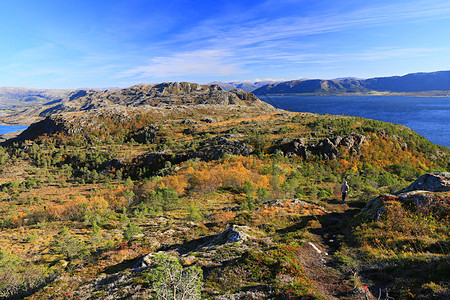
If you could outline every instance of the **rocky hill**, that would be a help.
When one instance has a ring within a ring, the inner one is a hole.
[[[99,109],[103,109],[113,111],[123,111],[138,107],[145,109],[151,107],[174,107],[202,105],[239,106],[251,107],[255,109],[269,110],[273,110],[272,106],[260,100],[254,95],[239,89],[235,89],[226,91],[217,85],[201,85],[193,83],[180,82],[173,82],[171,83],[165,83],[149,85],[139,85],[123,89],[101,90],[80,90],[72,91],[60,100],[36,104],[30,104],[29,107],[11,108],[4,112],[0,117],[0,121],[7,123],[31,124],[48,116],[60,113],[88,111]]]
[[[275,109],[242,90],[224,91],[220,86],[185,83],[165,83],[102,91],[76,90],[59,103],[34,108],[40,121],[33,124],[16,139],[0,146],[0,299],[148,299],[185,294],[187,299],[349,299],[446,299],[449,295],[450,254],[449,194],[450,150],[431,143],[405,126],[355,117],[297,113]],[[348,181],[350,192],[344,202],[338,193],[343,181]]]
[[[75,91],[62,101],[62,103],[42,112],[40,115],[44,116],[58,112],[78,111],[82,111],[117,105],[127,107],[150,106],[156,107],[167,106],[197,105],[201,104],[224,105],[236,105],[253,106],[256,108],[265,108],[270,109],[270,105],[268,105],[250,93],[237,89],[226,91],[217,85],[201,85],[193,83],[179,82],[172,82],[153,85],[139,85],[119,90],[109,90],[101,91],[83,90]]]
[[[225,82],[215,81],[217,82],[213,82],[210,84],[215,84],[220,86],[224,89],[226,90],[230,90],[238,88],[248,92],[251,92],[263,86],[270,84],[275,83],[274,81],[266,81],[246,82]]]
[[[381,77],[366,79],[354,79],[348,78],[336,80],[322,80],[318,79],[310,80],[296,80],[279,83],[275,83],[264,86],[253,91],[256,95],[271,94],[317,94],[321,95],[350,94],[361,94],[378,93],[382,92],[387,93],[417,93],[422,92],[429,95],[448,95],[450,90],[450,71],[441,71],[429,73],[414,73],[401,76],[385,77]]]

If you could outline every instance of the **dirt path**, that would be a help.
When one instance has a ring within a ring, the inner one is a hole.
[[[318,283],[319,290],[330,299],[367,300],[376,299],[368,290],[362,287],[355,287],[355,283],[352,279],[353,274],[349,274],[339,269],[337,264],[333,256],[336,252],[341,250],[341,246],[347,239],[349,234],[347,225],[361,209],[354,207],[350,207],[346,204],[340,204],[341,206],[334,212],[318,217],[320,225],[310,231],[313,235],[315,241],[309,243],[304,249],[305,253],[302,253],[304,260],[306,272],[310,278]]]

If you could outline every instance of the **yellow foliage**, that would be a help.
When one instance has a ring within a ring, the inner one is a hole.
[[[224,211],[220,210],[212,215],[212,218],[213,222],[220,223],[228,223],[236,217],[236,213],[232,211]]]

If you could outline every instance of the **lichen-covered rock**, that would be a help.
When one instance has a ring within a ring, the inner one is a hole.
[[[143,128],[142,128],[135,132],[130,136],[130,139],[142,144],[150,143],[154,142],[155,139],[157,135],[158,129],[157,127],[153,126],[147,126]]]
[[[386,210],[385,205],[385,201],[390,201],[399,199],[397,196],[388,194],[386,195],[381,195],[369,201],[366,205],[361,211],[361,215],[366,219],[374,220],[378,220],[383,212]]]
[[[247,226],[243,226],[233,225],[232,226],[221,233],[212,239],[209,243],[210,244],[222,244],[234,242],[243,242],[247,241],[250,237],[250,236],[247,232],[251,232],[251,228]]]
[[[333,144],[331,140],[327,138],[326,138],[320,142],[316,147],[316,148],[321,156],[325,159],[331,159],[329,160],[335,159],[340,155],[339,151],[336,146],[337,145]]]
[[[213,298],[215,300],[234,300],[253,299],[274,299],[273,296],[267,295],[265,293],[258,291],[245,291],[247,292],[242,292],[234,294],[228,295],[223,295]]]
[[[245,143],[240,141],[232,140],[220,136],[215,138],[210,139],[204,142],[202,146],[190,155],[191,158],[199,158],[206,161],[215,160],[222,158],[226,154],[247,156],[253,152],[253,148]]]
[[[369,201],[361,211],[361,215],[369,219],[378,220],[385,209],[385,201],[398,201],[402,203],[407,203],[415,205],[417,208],[421,208],[423,212],[438,214],[448,214],[450,185],[450,173],[440,172],[433,172],[421,176],[408,187],[402,190],[395,195],[381,195]]]
[[[286,157],[294,157],[298,156],[304,158],[304,159],[308,159],[311,155],[310,151],[308,150],[308,146],[306,143],[305,139],[294,139],[291,141],[285,142],[280,144],[276,149],[281,150]]]
[[[332,160],[338,158],[341,154],[342,149],[345,149],[353,155],[359,155],[361,152],[361,147],[367,143],[367,139],[365,136],[357,134],[352,134],[344,137],[338,136],[323,139],[314,145],[313,140],[309,140],[305,138],[298,138],[290,141],[282,140],[275,146],[271,148],[271,152],[281,151],[284,156],[291,157],[299,156],[305,159],[310,158],[312,154],[317,155],[327,160]]]
[[[446,172],[432,172],[423,175],[420,177],[409,186],[400,192],[402,193],[417,190],[421,190],[435,192],[443,192],[450,191],[450,173]]]

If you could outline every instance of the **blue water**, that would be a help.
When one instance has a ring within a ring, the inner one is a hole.
[[[0,125],[0,134],[5,134],[14,132],[26,129],[29,126],[21,125]]]
[[[328,114],[356,116],[405,125],[425,137],[432,142],[443,146],[450,147],[450,97],[416,97],[394,96],[310,96],[288,95],[267,95],[258,97],[278,108],[299,112],[309,112],[321,114]]]

